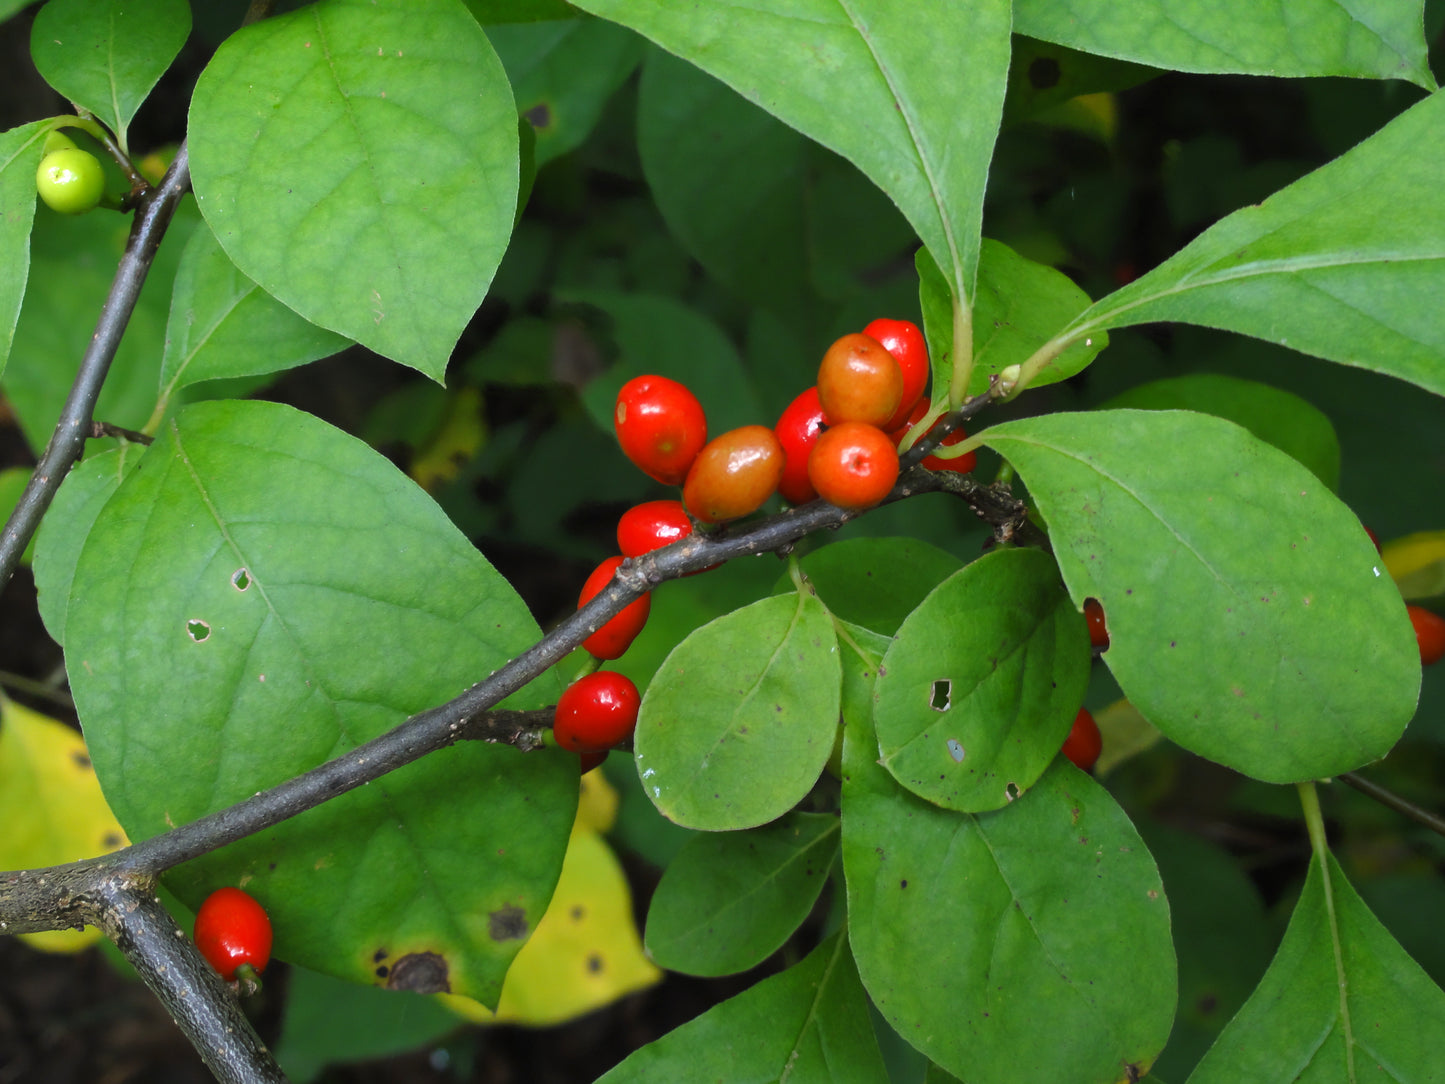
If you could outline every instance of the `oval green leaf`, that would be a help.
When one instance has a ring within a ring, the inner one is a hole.
[[[987,167],[1000,122],[1010,51],[1010,5],[1002,0],[932,6],[923,18],[915,6],[888,0],[724,0],[709,4],[637,4],[628,0],[581,0],[578,7],[629,26],[718,78],[789,125],[848,159],[893,199],[943,269],[953,295],[966,302],[973,293]]]
[[[970,563],[941,584],[904,620],[880,667],[874,695],[874,717],[883,765],[909,791],[948,809],[972,812],[1001,808],[1030,788],[1058,753],[1087,690],[1091,657],[1085,623],[1061,584],[1055,562],[1040,550],[1001,550]]]
[[[1058,338],[1080,339],[1103,329],[1157,321],[1178,321],[1239,332],[1325,359],[1394,376],[1445,395],[1445,321],[1439,301],[1445,294],[1445,187],[1438,182],[1445,169],[1445,94],[1437,93],[1415,105],[1355,148],[1260,203],[1240,210],[1218,222],[1173,257],[1081,314]]]
[[[906,792],[873,760],[867,725],[850,719],[844,755],[843,856],[848,895],[849,933],[864,986],[890,1024],[924,1054],[957,1077],[978,1084],[1012,1084],[1020,1079],[1020,1053],[1027,1051],[1029,1080],[1123,1080],[1129,1065],[1146,1072],[1169,1035],[1177,991],[1168,909],[1156,865],[1125,814],[1100,786],[1061,757],[1025,796],[1004,809],[978,815],[942,809]]]
[[[7,209],[0,216],[0,374],[5,370],[25,294],[30,268],[30,238],[36,203],[36,170],[40,162],[46,127],[44,122],[35,122],[0,133],[0,205]]]
[[[1114,411],[1040,416],[989,429],[984,439],[1015,466],[1048,523],[1056,558],[1076,604],[1091,596],[1102,602],[1112,642],[1103,656],[1132,704],[1173,742],[1268,783],[1328,777],[1382,756],[1394,745],[1414,712],[1420,681],[1418,649],[1398,591],[1354,514],[1301,464],[1228,421],[1188,411]]]
[[[225,251],[246,276],[309,320],[440,380],[454,345],[487,291],[511,233],[519,183],[517,115],[505,73],[480,26],[456,0],[427,0],[423,3],[326,0],[242,29],[219,48],[196,85],[189,121],[191,172],[201,210]]]
[[[90,750],[112,808],[134,840],[222,808],[352,749],[419,711],[446,701],[535,641],[540,633],[521,600],[430,500],[384,458],[359,441],[292,408],[267,402],[198,403],[169,422],[96,519],[76,567],[66,625],[67,665]],[[465,741],[170,873],[168,884],[193,904],[218,884],[245,884],[273,916],[277,956],[354,981],[422,991],[449,989],[495,1005],[507,967],[547,905],[561,865],[577,797],[575,758]],[[556,685],[550,678],[519,694],[520,707],[551,701]]]
[[[962,567],[958,558],[926,542],[912,538],[856,538],[826,545],[801,558],[800,568],[834,617],[889,636],[939,584]],[[785,573],[779,584],[791,587],[791,578]]]
[[[822,603],[808,593],[766,598],[717,619],[688,636],[667,657],[644,694],[635,736],[635,762],[644,789],[662,814],[685,827],[714,831],[755,827],[780,817],[804,797],[818,778],[830,752],[839,715],[841,671],[831,617]]]
[[[838,819],[833,815],[793,812],[775,823],[744,832],[705,833],[693,835],[667,867],[649,905],[645,939],[646,952],[659,966],[693,975],[717,976],[742,972],[761,963],[784,943],[810,913],[827,879],[838,849]]]

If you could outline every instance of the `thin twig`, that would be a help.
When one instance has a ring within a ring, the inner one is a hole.
[[[1392,791],[1353,772],[1344,772],[1334,777],[1377,801],[1440,835],[1445,836],[1445,819],[1416,805]]]

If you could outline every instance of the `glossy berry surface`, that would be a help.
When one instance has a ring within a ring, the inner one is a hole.
[[[1103,608],[1097,599],[1087,598],[1084,604],[1083,612],[1086,620],[1091,644],[1093,648],[1101,650],[1106,649],[1109,645],[1109,638]]]
[[[1092,770],[1102,750],[1102,738],[1098,727],[1091,713],[1086,708],[1081,708],[1075,718],[1071,730],[1062,747],[1063,754],[1082,770],[1088,772]]]
[[[682,483],[697,455],[707,442],[706,417],[699,401],[684,385],[663,376],[645,375],[630,380],[620,389],[615,403],[614,420],[615,431],[624,454],[640,469],[658,481],[671,485]]]
[[[864,334],[878,341],[896,359],[903,377],[903,389],[900,404],[893,416],[882,428],[890,432],[902,425],[922,396],[929,377],[929,360],[926,342],[922,331],[910,321],[882,318],[872,321],[864,330]]]
[[[817,388],[827,421],[831,426],[848,422],[860,422],[878,427],[886,425],[899,410],[904,388],[903,374],[896,360],[877,340],[863,334],[849,334],[839,339],[830,346],[818,368]]]
[[[693,530],[693,525],[682,503],[676,500],[658,500],[639,504],[623,513],[617,524],[617,539],[622,555],[626,557],[637,557],[687,537]]]
[[[596,671],[580,678],[564,690],[557,703],[554,720],[554,737],[560,747],[582,754],[596,754],[611,749],[631,737],[636,724],[641,697],[634,683],[622,674],[608,671]]]
[[[897,451],[889,436],[873,426],[855,422],[846,422],[827,429],[819,438],[809,459],[809,476],[814,488],[822,498],[842,508],[853,510],[867,508],[877,504],[888,494],[897,481],[899,466]]]
[[[808,460],[813,448],[826,425],[824,414],[816,385],[801,393],[783,412],[774,428],[784,454],[784,466],[778,489],[785,500],[794,505],[804,504],[816,498],[817,494],[808,478]]]
[[[777,489],[784,467],[784,451],[773,430],[761,425],[748,425],[727,432],[708,443],[698,455],[684,483],[683,502],[694,518],[705,523],[718,523],[748,515],[762,505]]]
[[[1422,665],[1433,665],[1445,657],[1445,619],[1434,612],[1413,604],[1407,606],[1407,612],[1415,631],[1419,647]]]
[[[240,967],[248,966],[257,974],[262,973],[269,962],[272,944],[272,927],[264,908],[250,895],[238,888],[226,887],[213,892],[202,904],[196,915],[194,930],[194,941],[203,956],[227,982],[234,980]]]
[[[52,151],[42,159],[36,175],[37,190],[41,198],[51,209],[63,214],[80,214],[95,208],[103,194],[105,183],[104,173],[99,160],[86,151],[71,147]]]
[[[651,594],[645,594],[629,604],[585,640],[581,646],[595,657],[605,660],[616,659],[624,653],[645,625],[650,612]],[[579,609],[608,586],[623,560],[622,556],[613,556],[602,562],[587,579],[580,594],[578,603]]]

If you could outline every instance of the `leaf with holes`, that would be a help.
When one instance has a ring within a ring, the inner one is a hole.
[[[602,1078],[596,1084],[671,1084],[678,1081],[786,1081],[790,1084],[875,1084],[887,1076],[846,936],[840,932],[825,940],[800,963],[760,982],[638,1050]]]
[[[1419,651],[1400,596],[1357,518],[1306,467],[1232,422],[1186,411],[1111,410],[1082,414],[1060,413],[996,425],[983,437],[1015,466],[1047,523],[1062,575],[1076,604],[1097,597],[1106,615],[1111,644],[1103,656],[1130,702],[1170,739],[1201,755],[1271,783],[1328,777],[1381,757],[1395,744],[1414,712],[1420,683]]]
[[[1428,66],[1419,2],[1381,4],[1368,0],[1292,0],[1286,5],[1259,4],[1253,0],[1019,0],[1015,5],[1015,31],[1093,53],[1184,71],[1283,76],[1341,76],[1407,79],[1429,89],[1435,85]]]
[[[522,601],[431,501],[378,453],[318,420],[278,403],[230,401],[192,405],[168,423],[98,516],[76,566],[66,624],[66,657],[76,703],[106,796],[132,839],[146,838],[234,803],[357,746],[463,690],[535,641],[539,632]],[[278,956],[352,980],[415,990],[449,989],[495,1005],[507,966],[546,908],[561,865],[576,802],[576,759],[465,741],[170,873],[168,883],[191,904],[217,885],[243,883],[272,913]],[[514,697],[520,707],[552,702],[557,687],[551,675]]]
[[[1404,950],[1356,894],[1336,860],[1327,855],[1327,867],[1314,859],[1285,936],[1262,981],[1191,1075],[1189,1084],[1221,1084],[1249,1080],[1336,1080],[1377,1079],[1427,1081],[1439,1078],[1441,1037],[1445,1032],[1445,994]]]
[[[190,157],[194,186],[202,212],[226,252],[244,274],[307,319],[440,380],[453,347],[487,291],[512,229],[519,179],[517,117],[505,72],[478,24],[455,0],[425,1],[326,0],[241,29],[218,49],[197,84],[190,111]]]
[[[874,759],[875,741],[864,718],[848,718],[842,793],[842,847],[848,897],[849,934],[864,986],[890,1024],[928,1057],[970,1084],[1011,1084],[1019,1079],[1019,1057],[1026,1050],[1030,1080],[1121,1081],[1127,1066],[1146,1071],[1169,1035],[1176,997],[1176,974],[1167,906],[1155,864],[1128,818],[1104,789],[1061,757],[1024,797],[1001,810],[977,814],[942,809],[906,792]],[[1068,1036],[1068,1042],[1040,1042],[1040,1036]]]
[[[982,205],[988,165],[999,126],[1010,52],[1010,5],[1003,0],[932,6],[923,18],[914,6],[887,0],[729,0],[708,4],[638,4],[629,0],[579,0],[578,7],[629,26],[726,83],[781,120],[851,161],[893,200],[936,257],[956,298],[971,299],[977,265]]]
[[[213,233],[203,224],[195,230],[182,255],[176,272],[160,374],[162,400],[168,400],[179,389],[204,380],[274,373],[344,350],[350,341],[308,322],[265,292],[239,270],[221,248]]]
[[[1248,206],[1221,220],[1168,260],[1086,310],[1064,330],[1068,337],[1085,337],[1100,329],[1172,320],[1235,331],[1337,362],[1394,376],[1445,395],[1445,325],[1439,300],[1445,293],[1445,188],[1438,181],[1445,169],[1445,93],[1436,93],[1413,106],[1352,150],[1254,206]]]
[[[807,592],[763,599],[710,622],[683,640],[666,658],[644,693],[635,736],[635,761],[643,787],[657,808],[671,820],[686,827],[715,831],[754,827],[782,816],[807,794],[820,775],[830,751],[839,714],[840,664],[831,618],[823,604]]]
[[[117,134],[124,148],[126,128],[143,102],[184,45],[191,29],[191,9],[187,0],[50,0],[38,13],[32,26],[31,52],[37,70],[48,83],[70,101],[94,114]]]
[[[834,815],[794,812],[774,823],[743,832],[693,834],[666,869],[649,905],[645,942],[648,955],[662,967],[694,975],[717,976],[744,971],[763,962],[778,949],[808,916],[820,894],[837,853],[838,821]]]
[[[1086,624],[1062,586],[1053,560],[1040,550],[1001,550],[968,564],[936,588],[902,624],[883,661],[876,684],[874,713],[883,766],[910,791],[951,810],[976,811],[1000,808],[1031,786],[1058,753],[1087,689],[1090,654]]]

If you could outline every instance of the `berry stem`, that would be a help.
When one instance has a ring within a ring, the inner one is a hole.
[[[1354,772],[1342,772],[1335,778],[1393,810],[1440,835],[1445,836],[1445,818],[1418,806],[1392,791]]]

